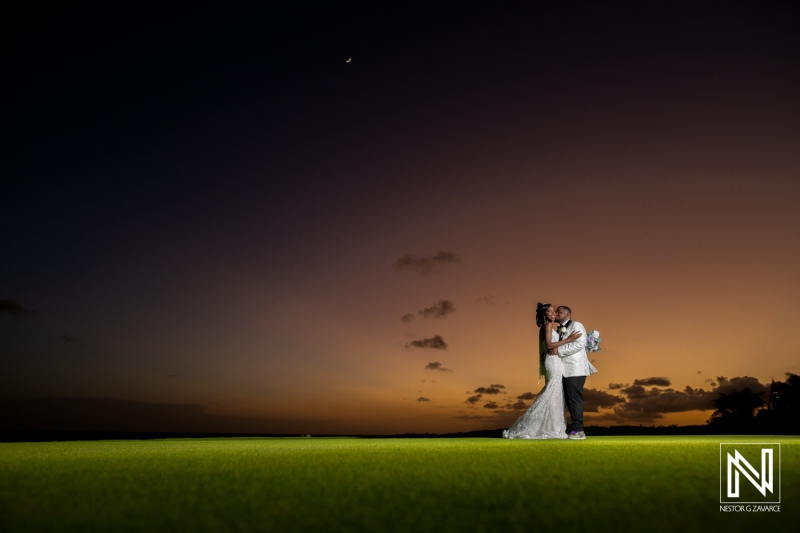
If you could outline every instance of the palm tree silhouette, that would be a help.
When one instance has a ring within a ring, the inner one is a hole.
[[[766,403],[761,396],[763,392],[754,393],[750,388],[746,388],[740,391],[735,391],[731,393],[719,393],[719,397],[713,400],[716,409],[710,418],[715,419],[735,421],[742,421],[754,418],[757,410],[766,406]]]
[[[782,394],[780,400],[780,406],[784,409],[796,413],[800,408],[800,376],[789,372],[786,373],[787,379],[782,385],[781,390]]]

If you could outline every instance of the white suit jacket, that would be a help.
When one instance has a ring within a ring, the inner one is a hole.
[[[579,338],[572,342],[558,347],[558,353],[561,358],[563,369],[563,377],[567,377],[588,376],[597,372],[597,370],[588,360],[586,349],[586,341],[587,333],[585,327],[579,322],[571,320],[567,327],[567,332],[565,337],[577,330],[583,333]]]

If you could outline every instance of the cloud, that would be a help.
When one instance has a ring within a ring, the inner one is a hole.
[[[405,346],[409,347],[426,348],[443,350],[447,348],[447,344],[441,336],[437,335],[431,338],[425,338],[420,340],[416,340],[412,341]]]
[[[442,367],[442,364],[439,362],[429,362],[424,368],[425,370],[438,371],[444,372],[449,371],[450,371],[450,369]]]
[[[723,376],[718,376],[717,379],[718,384],[714,392],[727,394],[744,390],[745,388],[749,388],[754,393],[768,393],[768,387],[757,380],[759,379],[750,376],[740,377],[736,377],[729,380]]]
[[[660,418],[665,413],[713,409],[712,401],[717,395],[717,391],[706,391],[702,389],[694,389],[687,386],[684,390],[664,389],[655,388],[642,392],[637,392],[633,395],[629,394],[627,402],[614,409],[627,416],[642,415],[648,415],[655,418]]]
[[[621,392],[630,398],[637,398],[646,396],[647,393],[645,388],[640,385],[632,385],[634,386],[629,386],[625,388],[621,389]]]
[[[599,408],[607,408],[612,407],[618,404],[623,404],[626,402],[625,398],[607,392],[589,388],[585,388],[583,392],[584,402],[584,409],[588,412],[599,412]]]
[[[469,413],[471,414],[462,414],[454,417],[455,419],[471,421],[480,421],[493,420],[495,416],[489,415],[479,415]]]
[[[495,429],[498,427],[508,427],[516,421],[521,412],[529,408],[529,404],[521,400],[512,403],[512,401],[506,401],[502,403],[493,399],[486,402],[480,407],[485,410],[479,411],[477,403],[480,401],[482,394],[476,394],[468,399],[465,403],[470,404],[469,408],[473,410],[472,413],[492,413],[489,415],[483,415],[473,414],[460,416],[455,418],[464,420],[485,421],[484,429]]]
[[[414,315],[410,313],[407,313],[400,318],[401,322],[410,322],[414,319]]]
[[[671,385],[671,381],[667,378],[663,377],[649,377],[651,378],[639,379],[634,379],[634,385],[651,386],[662,386],[667,387]]]
[[[489,295],[485,296],[483,296],[477,299],[477,303],[491,306],[495,306],[496,304],[493,296]]]
[[[496,394],[505,393],[500,389],[505,389],[505,386],[500,384],[492,384],[487,387],[479,387],[472,392],[483,394]]]
[[[418,400],[415,401],[422,402],[427,402],[432,401],[429,398],[423,397],[422,396],[416,399]]]
[[[722,393],[728,394],[748,388],[755,393],[766,393],[769,388],[753,377],[745,376],[729,379],[720,376],[711,390],[697,389],[687,386],[683,390],[655,387],[647,389],[639,383],[652,383],[654,379],[667,379],[665,378],[649,378],[642,380],[635,380],[633,385],[622,388],[620,392],[624,397],[624,401],[619,401],[622,397],[600,391],[593,391],[587,395],[591,388],[584,391],[587,412],[598,410],[591,408],[593,401],[598,409],[613,407],[611,413],[604,413],[599,417],[593,417],[592,421],[614,421],[619,423],[650,422],[663,418],[666,413],[693,411],[709,411],[715,408],[713,402]]]
[[[394,265],[397,270],[411,270],[423,275],[434,273],[441,273],[443,265],[454,264],[461,261],[461,257],[451,252],[439,251],[435,256],[416,256],[412,254],[406,254],[397,260]]]
[[[86,344],[82,341],[81,340],[69,335],[65,334],[64,334],[60,336],[60,338],[63,342],[76,346],[86,346]]]
[[[448,300],[441,300],[433,304],[433,306],[425,308],[417,312],[424,318],[439,317],[443,317],[451,313],[455,312],[455,308],[453,302]]]
[[[748,388],[755,393],[767,393],[769,387],[750,376],[738,377],[730,379],[720,376],[710,390],[692,388],[688,386],[681,389],[654,385],[671,382],[668,378],[660,377],[641,378],[634,380],[634,384],[610,383],[608,388],[616,392],[611,392],[589,388],[584,389],[585,412],[589,423],[635,424],[652,424],[665,418],[666,414],[691,411],[710,411],[716,408],[712,402],[722,393],[728,394]],[[493,400],[486,401],[484,395],[505,394],[505,386],[498,384],[491,384],[465,393],[470,396],[465,401],[472,409],[476,409],[480,401],[484,400],[483,408],[492,410],[491,424],[501,424],[510,425],[519,415],[519,411],[527,409],[530,404],[524,400],[534,400],[537,395],[529,391],[516,396],[517,402],[507,401],[503,403]],[[461,417],[465,419],[478,419],[474,417]]]
[[[18,302],[12,299],[5,300],[0,300],[0,314],[7,314],[18,317],[23,317],[32,316],[36,314],[34,310],[27,309]]]

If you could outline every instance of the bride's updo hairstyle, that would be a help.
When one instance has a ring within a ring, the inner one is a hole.
[[[546,320],[547,322],[545,312],[546,314],[547,309],[551,307],[552,304],[539,302],[537,303],[536,316],[536,322],[537,326],[541,327],[545,324]]]

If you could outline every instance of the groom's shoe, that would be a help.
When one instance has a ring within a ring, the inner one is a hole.
[[[583,440],[587,437],[585,437],[585,433],[582,431],[573,431],[568,434],[568,439],[575,440]]]

